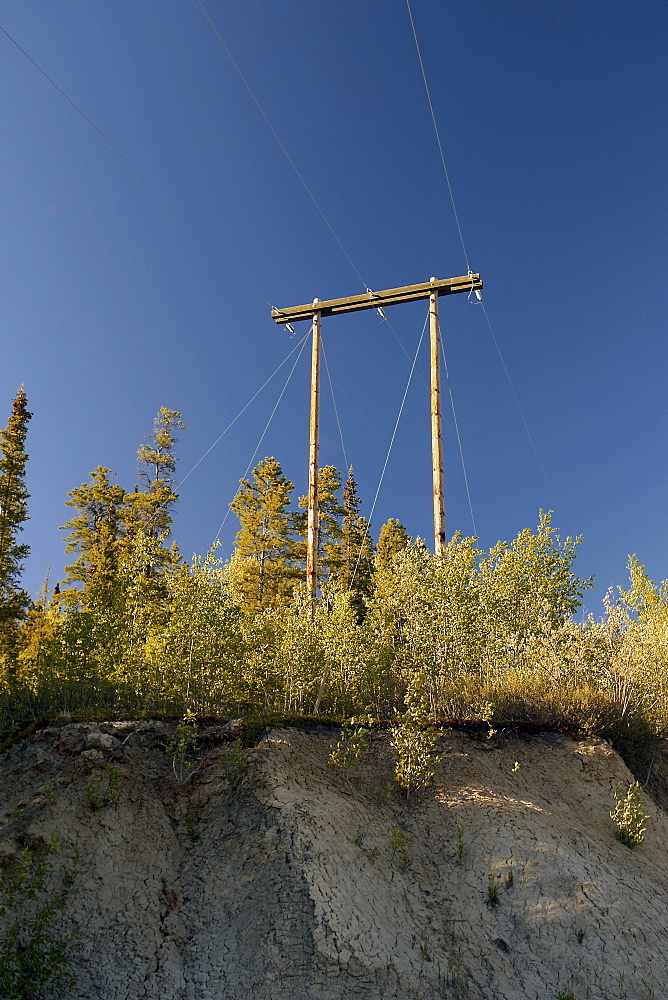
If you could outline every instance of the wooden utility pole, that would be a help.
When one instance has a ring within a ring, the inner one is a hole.
[[[432,465],[434,530],[434,554],[440,556],[445,545],[445,516],[444,499],[441,404],[440,397],[440,334],[438,310],[438,293],[433,291],[430,295],[429,317],[430,331],[430,400],[431,422]]]
[[[477,292],[484,287],[479,274],[470,274],[445,280],[432,278],[429,282],[320,302],[317,298],[311,304],[280,309],[272,309],[271,314],[277,324],[288,324],[302,320],[313,320],[313,336],[311,378],[308,521],[307,534],[307,593],[314,608],[317,595],[318,511],[317,489],[320,331],[322,317],[374,308],[382,311],[385,306],[429,298],[431,355],[431,425],[433,478],[435,555],[441,555],[445,542],[445,522],[443,492],[443,471],[441,426],[438,298],[443,295],[465,292]]]
[[[307,534],[307,556],[306,569],[307,597],[310,601],[312,610],[315,609],[318,582],[317,565],[319,523],[318,500],[318,469],[319,423],[320,359],[320,341],[321,315],[320,311],[313,312],[312,333],[311,384],[310,409],[309,463]],[[314,299],[314,306],[319,300]]]

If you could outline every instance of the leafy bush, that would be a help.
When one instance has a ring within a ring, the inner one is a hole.
[[[166,751],[172,759],[173,772],[179,784],[185,784],[193,774],[194,763],[188,758],[197,750],[198,733],[195,715],[191,710],[187,710],[182,719],[178,724],[174,735],[168,741]]]
[[[560,726],[609,739],[633,769],[643,769],[668,731],[668,582],[655,587],[636,558],[630,559],[630,586],[607,600],[605,620],[574,622],[571,617],[589,583],[572,571],[579,539],[560,539],[545,512],[536,527],[483,552],[474,539],[455,534],[437,559],[418,541],[377,562],[363,618],[351,595],[334,578],[326,583],[314,609],[300,588],[260,609],[247,603],[235,584],[236,560],[223,565],[212,552],[187,564],[164,548],[164,540],[138,534],[105,585],[48,596],[46,589],[30,610],[23,627],[21,649],[15,660],[0,659],[0,725],[9,730],[20,720],[64,712],[183,713],[191,706],[199,715],[304,716],[310,712],[335,720],[371,712],[376,719],[400,718],[406,711],[420,710],[421,724],[393,728],[401,785],[409,793],[430,777],[427,719],[482,719],[488,705],[495,730],[522,721]],[[178,779],[185,782],[193,770],[194,728],[184,717],[170,750]],[[338,762],[353,761],[363,745],[363,726],[352,737],[345,733],[335,755]]]
[[[370,731],[369,727],[374,721],[371,716],[357,718],[353,717],[341,727],[341,733],[340,738],[328,759],[328,766],[337,768],[346,772],[350,767],[359,762],[368,749]]]
[[[428,727],[414,715],[409,713],[399,719],[397,723],[390,728],[390,745],[395,757],[395,779],[400,787],[408,796],[431,783],[436,769],[436,763],[431,752],[439,736],[438,731]]]
[[[616,787],[615,794],[616,806],[609,812],[615,826],[615,837],[631,849],[643,843],[646,827],[646,822],[650,817],[643,812],[642,798],[639,783],[636,781],[631,783],[625,792],[621,781]]]
[[[61,889],[53,886],[51,857],[55,849],[55,843],[51,842],[36,848],[26,848],[19,856],[0,871],[0,993],[4,1000],[23,1000],[37,995],[44,986],[60,983],[73,985],[75,981],[70,971],[72,936],[61,932],[57,928],[67,885],[74,880],[76,864],[64,873],[65,886]]]
[[[241,740],[237,739],[232,745],[226,754],[224,759],[223,766],[226,778],[231,784],[235,784],[241,779],[247,768],[247,762],[244,754]]]

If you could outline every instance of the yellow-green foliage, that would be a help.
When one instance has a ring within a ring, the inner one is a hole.
[[[511,721],[541,721],[606,735],[632,760],[641,758],[654,739],[668,733],[668,584],[654,586],[635,557],[630,560],[630,587],[607,601],[605,619],[575,622],[571,616],[588,584],[572,572],[578,540],[559,540],[546,513],[535,528],[484,553],[473,538],[453,537],[441,557],[433,557],[420,541],[399,547],[378,562],[363,616],[358,601],[336,581],[326,584],[314,609],[297,583],[290,599],[258,609],[245,602],[238,584],[238,556],[224,566],[214,553],[186,564],[175,557],[156,571],[165,541],[139,532],[104,587],[38,597],[24,624],[18,656],[0,661],[0,713],[5,726],[26,716],[76,711],[159,711],[182,715],[187,706],[200,714],[317,714],[339,718],[369,713],[381,720],[413,712],[413,721],[395,725],[398,756],[411,754],[410,745],[427,739],[427,722],[447,718],[486,719],[494,730]],[[408,776],[403,787],[416,788],[416,779]]]
[[[615,837],[632,849],[639,845],[643,842],[646,828],[646,822],[650,817],[643,812],[642,796],[639,783],[635,781],[628,785],[626,792],[621,782],[617,784],[615,792],[615,807],[609,812],[615,826]]]
[[[435,772],[436,762],[432,755],[432,750],[439,734],[436,730],[428,727],[416,713],[408,713],[397,721],[390,729],[390,745],[395,757],[395,779],[407,796],[430,784]]]
[[[374,721],[370,715],[366,717],[353,718],[341,727],[341,737],[328,758],[328,766],[337,768],[344,771],[360,761],[368,749],[370,732],[369,727]]]

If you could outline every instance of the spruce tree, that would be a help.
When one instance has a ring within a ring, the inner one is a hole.
[[[29,604],[29,595],[19,586],[24,561],[29,553],[29,545],[17,542],[17,536],[28,516],[28,494],[25,482],[25,471],[27,459],[25,444],[28,423],[32,415],[27,409],[27,398],[22,384],[14,398],[11,415],[5,429],[0,432],[0,650],[9,654],[15,652],[19,627]]]
[[[402,523],[394,518],[390,518],[381,528],[376,553],[376,570],[383,571],[390,567],[395,555],[409,546],[412,540]]]
[[[66,538],[66,553],[77,553],[75,561],[66,568],[66,583],[82,583],[83,591],[76,591],[78,601],[80,593],[83,605],[88,606],[93,601],[106,601],[110,596],[116,580],[122,544],[125,491],[122,486],[112,484],[109,478],[114,476],[107,468],[97,467],[90,475],[90,481],[70,491],[66,505],[75,509],[77,513],[60,529],[70,531]]]
[[[319,579],[323,583],[336,578],[340,572],[342,564],[342,533],[341,520],[345,511],[339,496],[341,485],[341,477],[337,469],[330,465],[318,470],[318,559]],[[293,518],[296,532],[303,540],[296,542],[294,552],[296,561],[305,565],[306,552],[307,512],[308,496],[299,497],[299,507],[303,509],[296,513]]]
[[[351,600],[360,622],[364,619],[366,612],[366,603],[373,591],[373,562],[374,548],[367,519],[360,515],[361,500],[357,491],[357,485],[351,465],[342,497],[344,511],[341,541],[342,555],[341,566],[337,578],[345,588],[351,592]]]
[[[153,552],[143,570],[147,576],[153,576],[160,568],[178,561],[179,557],[175,547],[168,548],[162,543],[170,537],[172,524],[172,509],[179,497],[174,491],[176,460],[175,449],[177,441],[176,433],[178,429],[185,429],[179,412],[161,406],[154,420],[154,428],[146,443],[141,445],[138,451],[139,482],[132,493],[126,494],[124,501],[125,547],[129,555],[139,538],[148,538],[156,543],[151,546]]]
[[[288,508],[293,484],[284,476],[280,465],[274,457],[268,457],[263,459],[253,471],[253,480],[242,479],[237,493],[230,506],[240,520],[240,529],[236,537],[235,566],[238,578],[237,586],[241,592],[245,607],[252,612],[288,599],[296,578],[292,556],[294,543],[291,517]]]

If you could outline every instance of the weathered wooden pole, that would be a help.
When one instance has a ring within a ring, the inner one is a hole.
[[[440,557],[445,546],[445,520],[443,476],[442,432],[440,390],[440,334],[438,310],[438,291],[433,291],[430,295],[429,317],[430,323],[430,359],[431,381],[430,386],[431,408],[432,477],[433,486],[434,536],[434,554]]]
[[[313,314],[312,331],[311,386],[310,405],[309,466],[308,499],[306,576],[307,596],[311,604],[311,614],[315,613],[318,583],[318,531],[319,527],[318,506],[318,445],[320,370],[320,344],[321,312],[316,310]],[[320,300],[314,298],[314,305]]]
[[[477,292],[484,286],[478,273],[470,272],[466,275],[444,279],[431,278],[429,282],[399,287],[323,301],[315,298],[312,303],[282,309],[272,308],[271,315],[276,323],[286,325],[293,333],[291,324],[297,321],[310,319],[313,323],[313,340],[311,390],[307,559],[307,592],[314,610],[317,593],[318,506],[317,488],[320,327],[321,317],[371,309],[381,311],[386,306],[425,299],[430,301],[431,361],[431,413],[435,554],[441,554],[445,544],[445,520],[443,490],[443,468],[441,427],[438,298],[443,295]]]

